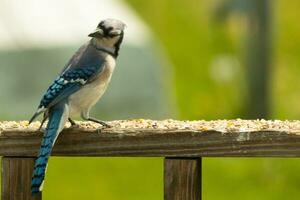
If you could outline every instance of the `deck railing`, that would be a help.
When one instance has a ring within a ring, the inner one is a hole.
[[[114,128],[99,130],[97,124],[85,122],[80,124],[78,128],[67,128],[61,133],[53,150],[52,156],[101,156],[160,157],[164,157],[164,200],[201,200],[201,157],[300,157],[300,122],[296,121],[236,120],[201,121],[182,121],[166,120],[162,121],[140,120],[130,120],[128,121],[115,121],[109,122]],[[42,194],[32,197],[30,193],[30,183],[34,160],[41,142],[42,132],[37,130],[39,121],[29,126],[27,122],[0,122],[0,153],[2,157],[2,200],[42,200]]]

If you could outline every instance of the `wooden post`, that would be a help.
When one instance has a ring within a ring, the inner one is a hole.
[[[201,176],[202,166],[201,158],[165,158],[164,165],[164,200],[201,200],[202,189],[201,180]]]
[[[269,0],[254,0],[249,2],[249,6],[247,15],[248,17],[247,23],[248,29],[247,33],[248,37],[247,42],[246,63],[247,73],[247,83],[249,92],[248,99],[247,114],[247,118],[268,118],[270,114],[270,78],[272,74],[271,63],[271,44],[272,40],[271,27],[271,9],[270,7],[272,2]]]
[[[41,193],[32,197],[30,189],[31,179],[34,163],[35,158],[29,157],[3,157],[2,160],[2,200],[41,200],[42,198]]]

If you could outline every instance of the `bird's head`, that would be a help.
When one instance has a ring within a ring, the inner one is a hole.
[[[97,43],[105,48],[117,48],[117,51],[123,39],[124,34],[124,30],[126,26],[122,21],[114,19],[105,19],[100,22],[97,27],[96,30],[89,34],[88,36],[93,38],[93,39],[97,41]]]

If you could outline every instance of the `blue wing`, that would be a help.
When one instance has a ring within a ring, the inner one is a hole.
[[[48,108],[56,104],[67,97],[68,97],[75,92],[79,90],[82,86],[86,84],[91,77],[95,74],[97,74],[98,68],[99,67],[91,66],[90,67],[80,68],[75,69],[67,72],[62,75],[55,80],[53,84],[49,87],[47,91],[43,97],[40,103],[39,108],[44,107],[44,108]]]
[[[64,69],[62,73],[49,87],[41,100],[37,111],[31,119],[30,122],[31,122],[40,114],[61,101],[64,100],[74,93],[78,91],[82,86],[90,82],[96,76],[101,73],[104,67],[104,58],[100,56],[100,54],[92,47],[88,47],[78,49],[85,52],[80,52],[75,54]]]

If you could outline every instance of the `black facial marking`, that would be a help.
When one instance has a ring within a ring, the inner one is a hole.
[[[114,34],[110,33],[114,28],[112,26],[106,27],[103,22],[101,22],[98,24],[98,28],[102,29],[104,34],[104,36],[112,38],[119,35],[120,34]]]
[[[122,32],[119,39],[115,45],[114,44],[115,48],[115,56],[118,57],[120,46],[123,40],[124,35],[123,30]]]
[[[104,21],[101,21],[98,25],[99,29],[101,27],[103,27],[104,23]]]

